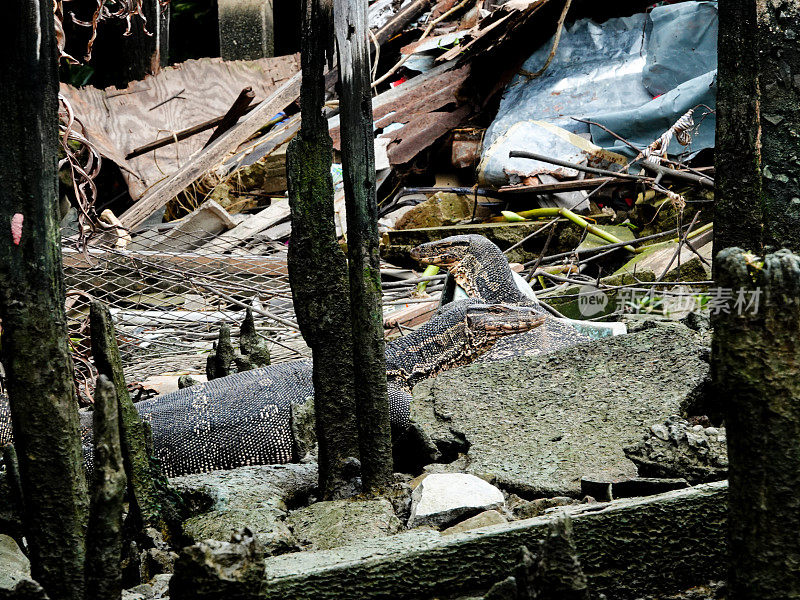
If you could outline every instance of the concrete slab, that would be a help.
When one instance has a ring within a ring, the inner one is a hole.
[[[676,323],[623,336],[610,337],[538,356],[475,364],[445,372],[416,386],[410,415],[425,438],[431,439],[446,458],[457,452],[466,453],[466,472],[494,481],[507,491],[530,497],[581,496],[580,477],[590,475],[627,479],[638,475],[634,464],[626,457],[622,448],[640,440],[647,427],[672,415],[683,414],[701,396],[709,371],[703,339],[684,325]]]

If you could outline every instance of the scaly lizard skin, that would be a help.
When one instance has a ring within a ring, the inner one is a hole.
[[[480,235],[458,235],[423,244],[413,249],[411,254],[414,259],[424,264],[441,266],[451,273],[458,284],[470,297],[489,303],[499,303],[532,307],[545,319],[544,324],[533,331],[501,340],[477,362],[502,360],[514,356],[530,356],[590,341],[589,337],[580,333],[573,327],[557,320],[540,308],[540,303],[522,293],[515,283],[508,262],[503,253],[493,242]]]
[[[291,462],[293,445],[290,423],[292,405],[304,403],[313,393],[311,360],[299,360],[238,373],[137,403],[137,411],[152,426],[155,457],[159,459],[166,475],[171,476],[251,465]],[[386,358],[392,424],[403,428],[408,423],[411,389],[416,383],[445,369],[470,362],[493,345],[502,336],[529,330],[542,324],[545,320],[528,307],[490,306],[471,299],[452,303],[419,329],[387,345]],[[12,442],[9,405],[5,397],[0,402],[0,445]],[[92,434],[89,415],[82,413],[82,435],[85,456],[90,467]]]

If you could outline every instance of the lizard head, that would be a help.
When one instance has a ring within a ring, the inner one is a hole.
[[[525,332],[544,324],[546,318],[531,307],[515,306],[500,304],[471,304],[467,307],[466,314],[467,326],[472,333],[489,338],[495,338]]]
[[[412,249],[411,254],[412,258],[421,263],[427,265],[434,265],[443,267],[449,270],[460,262],[471,251],[471,242],[470,238],[475,236],[463,235],[458,235],[435,241],[422,244]]]

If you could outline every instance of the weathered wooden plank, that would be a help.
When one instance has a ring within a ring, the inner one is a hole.
[[[64,270],[84,270],[97,269],[99,261],[107,261],[120,268],[127,264],[134,264],[138,260],[154,266],[162,265],[169,268],[189,273],[208,274],[240,274],[246,272],[250,276],[284,276],[288,274],[285,259],[260,256],[235,256],[220,254],[204,254],[170,253],[151,251],[139,251],[126,255],[116,252],[94,249],[88,250],[92,263],[88,263],[83,254],[72,249],[64,248]]]
[[[130,229],[139,224],[157,209],[164,205],[172,198],[214,166],[223,161],[229,151],[245,141],[262,127],[264,123],[298,97],[301,77],[299,71],[265,99],[237,125],[186,163],[177,171],[149,191],[132,207],[120,216],[120,221]]]
[[[251,216],[229,231],[224,233],[205,245],[204,249],[219,253],[228,251],[240,243],[249,239],[260,232],[277,224],[289,215],[288,199],[273,200],[270,206]]]

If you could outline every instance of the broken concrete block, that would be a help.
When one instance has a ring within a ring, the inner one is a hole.
[[[628,479],[638,476],[635,465],[625,456],[624,447],[641,440],[643,430],[651,424],[663,421],[669,414],[693,414],[708,381],[707,348],[701,336],[677,323],[632,334],[609,337],[534,357],[521,357],[452,369],[415,386],[410,418],[447,458],[459,452],[468,455],[467,473],[494,476],[503,489],[526,496],[577,496],[581,493],[580,478],[586,475],[601,474],[605,477]]]
[[[362,600],[476,597],[511,573],[518,561],[520,544],[532,545],[550,535],[552,523],[564,518],[560,515],[511,522],[482,530],[444,536],[435,531],[419,529],[334,550],[294,553],[254,562],[249,571],[246,548],[236,549],[224,544],[200,544],[183,549],[170,588],[172,600],[229,597],[269,600],[336,600],[353,597]],[[645,498],[616,500],[606,505],[585,505],[562,508],[572,521],[574,541],[592,592],[621,600],[667,596],[724,576],[727,565],[727,482],[719,482]]]
[[[626,456],[636,464],[642,476],[667,478],[672,477],[684,478],[693,484],[722,479],[727,476],[728,463],[726,433],[725,428],[704,427],[700,425],[692,425],[674,414],[665,421],[646,428],[642,440],[624,448]]]
[[[413,229],[454,225],[464,220],[472,217],[474,206],[474,198],[447,192],[438,192],[402,216],[395,224],[396,229]],[[479,206],[477,216],[482,218],[488,214],[488,210]]]
[[[222,182],[217,184],[207,197],[216,202],[231,214],[239,213],[253,209],[258,207],[260,198],[252,195],[242,195],[239,193],[242,188],[227,182]],[[209,243],[213,244],[215,240],[213,240]]]
[[[342,500],[318,502],[291,513],[287,521],[299,542],[312,550],[324,550],[396,534],[403,530],[403,526],[395,514],[392,504],[384,498],[367,500]]]
[[[545,513],[549,509],[557,507],[567,506],[580,503],[579,501],[573,498],[563,496],[551,498],[539,498],[531,501],[527,501],[515,495],[511,495],[508,502],[509,508],[516,519],[526,519],[536,517]]]
[[[505,501],[503,494],[499,489],[476,476],[462,473],[444,473],[427,475],[412,493],[411,514],[408,525],[414,527],[425,525],[436,527],[444,526],[468,515],[502,507]]]
[[[485,511],[458,523],[442,531],[442,535],[449,535],[463,532],[479,528],[508,522],[507,518],[497,510]]]
[[[710,279],[711,273],[712,243],[707,243],[701,247],[696,247],[697,255],[687,245],[682,246],[679,258],[674,258],[678,247],[678,242],[665,242],[644,249],[642,253],[637,255],[620,268],[614,275],[635,274],[641,278],[644,274],[651,273],[656,277],[662,277],[666,281],[700,281]],[[697,254],[703,257],[706,262],[700,259]]]
[[[510,600],[525,600],[533,598],[540,600],[589,600],[593,597],[589,591],[588,581],[581,565],[573,538],[571,521],[567,518],[551,522],[549,535],[538,542],[538,546],[533,553],[524,545],[520,547],[519,561],[512,572],[517,593],[504,596]],[[488,598],[503,598],[498,593],[497,587],[492,586]],[[508,589],[507,578],[498,584],[504,590]]]
[[[20,581],[30,578],[31,574],[31,568],[30,561],[20,549],[15,540],[9,536],[0,533],[0,590],[8,590],[14,588]]]
[[[218,0],[218,8],[220,55],[223,60],[252,60],[274,56],[274,41],[273,0]]]
[[[601,474],[581,477],[581,493],[598,501],[603,502],[621,498],[647,496],[685,488],[689,486],[687,480],[682,478],[642,478],[638,477],[628,478],[621,478],[605,477]]]
[[[221,540],[230,537],[233,532],[245,528],[250,529],[258,539],[260,546],[264,551],[264,555],[276,555],[298,550],[298,543],[280,516],[268,510],[251,510],[238,508],[227,510],[223,513],[213,512],[192,517],[184,522],[183,528],[186,535],[196,541],[212,539]]]
[[[169,583],[172,575],[166,573],[157,575],[151,581],[139,585],[129,589],[123,590],[122,596],[122,600],[157,600],[162,598],[169,599]]]
[[[222,541],[230,539],[232,533],[245,527],[249,529],[256,538],[260,552],[267,555],[279,554],[297,549],[296,541],[285,523],[287,505],[306,498],[317,485],[317,468],[315,463],[303,464],[271,465],[245,467],[231,470],[189,475],[173,478],[169,482],[181,495],[188,508],[195,515],[183,522],[184,534],[196,541],[211,539]]]
[[[670,491],[689,487],[689,483],[684,478],[650,478],[638,477],[632,479],[616,482],[612,486],[612,491],[614,498],[636,497],[643,496],[650,496]]]
[[[612,484],[613,486],[613,478],[594,475],[580,477],[580,489],[581,495],[589,496],[600,502],[612,501],[613,497]]]

